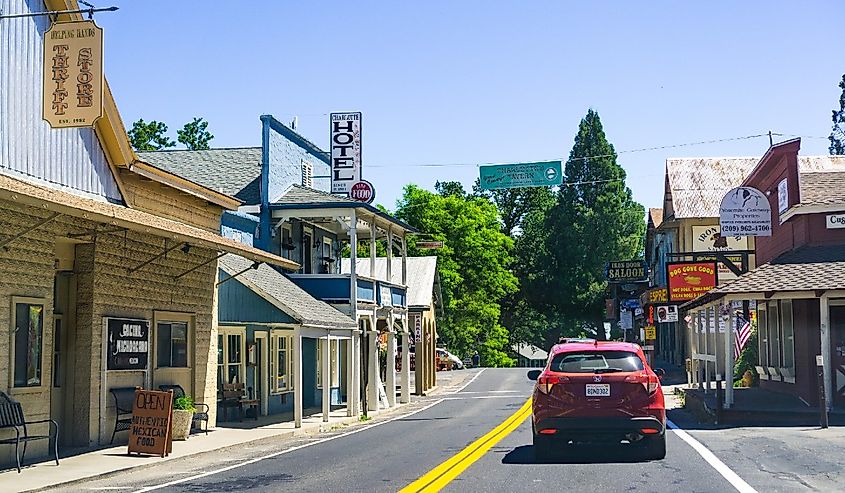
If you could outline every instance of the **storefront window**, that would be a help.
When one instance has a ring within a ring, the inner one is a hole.
[[[217,376],[218,386],[224,381],[225,370],[224,359],[224,339],[223,335],[218,335],[217,354]]]
[[[769,357],[769,366],[777,368],[781,366],[780,350],[781,344],[778,323],[780,319],[779,316],[779,306],[777,301],[769,302],[768,331]]]
[[[239,334],[227,334],[227,348],[226,363],[227,367],[226,376],[226,383],[236,383],[243,382],[241,372],[241,368],[243,361],[243,354],[242,350],[243,340],[243,335]]]
[[[36,387],[42,385],[42,347],[43,325],[43,304],[15,303],[14,356],[14,387]]]
[[[272,391],[275,393],[285,392],[293,389],[292,380],[293,371],[292,358],[292,338],[286,335],[274,334],[271,340],[271,350],[273,354],[271,358],[271,372],[273,376],[272,383]]]
[[[781,330],[782,334],[781,339],[783,342],[783,368],[795,368],[794,355],[794,330],[793,325],[792,300],[785,300],[781,302]]]
[[[184,368],[188,367],[188,324],[185,322],[159,322],[157,325],[157,366],[160,368],[170,367],[171,368]]]
[[[758,338],[758,357],[760,366],[766,367],[769,366],[768,323],[767,312],[765,308],[765,304],[760,303],[758,306],[757,322]]]

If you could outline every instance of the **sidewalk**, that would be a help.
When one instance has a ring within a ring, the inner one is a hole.
[[[60,465],[56,466],[54,461],[49,460],[25,466],[19,474],[15,468],[0,472],[0,491],[36,491],[60,485],[67,485],[83,480],[115,474],[129,469],[160,466],[171,460],[245,444],[249,442],[271,438],[284,438],[328,431],[334,427],[358,422],[358,417],[347,417],[345,408],[331,412],[329,422],[323,423],[321,413],[303,418],[302,427],[296,430],[292,421],[278,422],[262,425],[268,418],[263,418],[252,428],[247,428],[253,421],[246,418],[243,423],[220,423],[223,425],[209,431],[207,437],[204,433],[191,435],[187,441],[173,441],[173,452],[166,457],[127,455],[127,445],[122,445],[79,454],[60,459]],[[383,413],[399,409],[401,405],[389,410],[379,412]]]

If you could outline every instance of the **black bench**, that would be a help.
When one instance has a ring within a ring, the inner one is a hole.
[[[125,431],[130,429],[132,422],[132,418],[133,406],[135,398],[135,387],[120,387],[108,389],[115,401],[115,423],[113,432],[110,443],[113,443],[116,433],[120,431]]]
[[[27,443],[31,441],[45,439],[49,440],[54,439],[54,451],[56,464],[59,465],[58,450],[58,425],[55,420],[50,419],[30,421],[26,421],[21,404],[2,392],[0,392],[0,429],[5,428],[13,428],[15,431],[15,438],[9,438],[0,440],[0,444],[15,444],[15,453],[18,473],[21,473],[21,464],[25,457]],[[49,423],[48,431],[48,435],[30,435],[26,425]],[[23,443],[23,448],[22,455],[18,453],[20,443]]]
[[[209,414],[210,410],[208,405],[203,403],[194,402],[194,406],[197,410],[193,415],[192,422],[200,422],[197,427],[201,431],[205,431],[206,436],[208,433],[208,428]],[[159,389],[166,392],[172,390],[174,400],[186,395],[184,389],[179,385],[159,385]],[[205,421],[205,430],[202,429],[201,422]]]

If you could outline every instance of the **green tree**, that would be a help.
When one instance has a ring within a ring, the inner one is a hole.
[[[128,136],[131,144],[136,151],[155,151],[167,148],[173,147],[177,144],[170,139],[166,135],[168,128],[166,124],[154,120],[149,122],[140,119],[133,123],[132,127],[128,132]]]
[[[511,261],[512,240],[501,232],[496,208],[488,200],[459,193],[456,187],[440,187],[442,194],[436,194],[413,185],[407,185],[398,204],[397,217],[427,234],[426,238],[444,240],[444,247],[436,251],[443,293],[444,315],[438,324],[438,332],[441,339],[459,356],[467,356],[477,349],[484,364],[490,366],[511,366],[514,362],[508,355],[509,336],[507,329],[500,324],[500,301],[517,290],[517,278],[507,269]],[[409,254],[413,256],[427,255],[430,251],[418,249],[412,240],[409,245]]]
[[[540,267],[531,280],[532,301],[542,312],[553,313],[561,325],[551,328],[546,334],[547,346],[560,335],[575,335],[586,332],[600,338],[604,338],[603,321],[604,296],[608,285],[604,279],[604,267],[607,261],[638,258],[642,256],[645,227],[643,206],[633,200],[631,191],[625,185],[626,172],[617,162],[616,152],[606,137],[598,113],[590,109],[580,123],[573,147],[565,166],[564,184],[559,190],[556,204],[545,213],[542,258],[537,261]]]
[[[435,184],[435,189],[438,194],[445,197],[454,195],[462,197],[466,195],[466,191],[461,183],[457,181],[437,181]]]
[[[842,90],[839,100],[839,110],[832,110],[832,118],[833,124],[832,131],[829,137],[830,144],[829,151],[831,155],[841,155],[845,154],[845,74],[843,74],[842,79],[839,83],[839,86]]]
[[[532,211],[542,208],[554,201],[554,195],[550,187],[533,187],[490,190],[485,190],[480,187],[480,180],[477,179],[473,187],[473,195],[487,198],[495,204],[499,212],[502,224],[502,231],[509,236],[514,237],[520,233],[523,219]]]
[[[182,129],[177,131],[177,140],[181,143],[185,145],[188,150],[204,150],[209,149],[209,143],[214,137],[211,133],[207,131],[208,122],[196,117],[190,122],[185,124]]]

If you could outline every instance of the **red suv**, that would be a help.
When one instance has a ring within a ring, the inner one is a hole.
[[[664,398],[660,383],[664,370],[653,371],[648,365],[641,348],[632,343],[580,340],[553,346],[546,369],[529,371],[529,378],[536,381],[532,403],[532,425],[534,449],[538,457],[547,456],[557,448],[572,444],[590,442],[621,443],[625,441],[641,449],[649,459],[663,459],[666,453],[665,438],[665,415]]]

